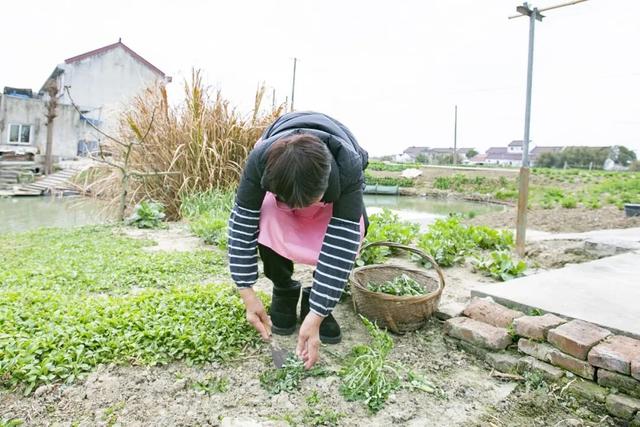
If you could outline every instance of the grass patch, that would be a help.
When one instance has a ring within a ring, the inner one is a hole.
[[[43,229],[17,234],[0,234],[0,290],[16,289],[23,290],[48,290],[69,293],[89,291],[114,293],[126,291],[131,288],[164,287],[186,283],[196,283],[226,271],[224,256],[212,251],[174,252],[149,252],[142,249],[154,245],[152,241],[127,238],[110,227],[96,226],[71,229]]]
[[[245,348],[258,344],[258,336],[246,321],[244,307],[231,284],[197,284],[225,270],[222,256],[211,251],[150,253],[143,250],[150,242],[131,239],[118,235],[116,230],[105,227],[86,227],[71,230],[43,229],[26,233],[0,236],[0,263],[3,267],[0,277],[0,386],[11,388],[24,386],[23,391],[27,394],[40,384],[65,381],[69,384],[99,364],[108,363],[123,363],[155,365],[181,360],[191,364],[232,358]]]
[[[227,230],[229,218],[234,203],[235,193],[231,191],[210,190],[210,191],[195,194],[184,199],[181,206],[181,216],[186,219],[192,232],[203,239],[208,244],[216,245],[224,249],[227,245]]]
[[[375,176],[365,171],[365,183],[368,185],[398,186],[399,187],[413,187],[415,183],[412,179],[403,177],[391,177]]]

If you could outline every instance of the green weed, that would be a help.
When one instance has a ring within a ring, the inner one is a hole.
[[[324,367],[316,366],[309,370],[304,369],[304,363],[294,355],[290,355],[281,368],[276,368],[265,371],[260,376],[260,380],[261,386],[271,394],[278,394],[282,392],[291,392],[299,390],[301,381],[308,377],[326,376],[329,372]]]
[[[398,215],[385,208],[381,214],[375,214],[370,216],[370,226],[364,244],[380,241],[389,241],[406,245],[410,244],[419,232],[419,225],[405,221],[400,221]],[[358,265],[363,265],[382,263],[392,252],[388,247],[374,247],[360,253],[360,257],[358,261]]]
[[[192,383],[192,388],[199,393],[204,394],[210,394],[223,393],[228,391],[229,386],[229,382],[228,378],[224,377],[220,377],[213,375],[209,374],[201,380],[197,380]]]
[[[526,263],[522,260],[515,261],[509,251],[503,250],[491,252],[487,258],[474,259],[473,263],[476,270],[481,272],[498,280],[505,281],[522,275],[527,267]]]

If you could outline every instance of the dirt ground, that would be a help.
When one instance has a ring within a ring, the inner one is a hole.
[[[559,208],[551,209],[530,209],[527,214],[527,228],[537,230],[551,232],[582,232],[601,229],[608,229],[640,227],[640,217],[626,217],[624,211],[612,206],[606,206],[596,210],[579,207],[572,209]],[[485,225],[495,228],[515,228],[516,220],[516,207],[508,207],[505,211],[485,213],[466,222],[476,225]]]
[[[21,418],[26,425],[93,426],[258,426],[315,425],[308,416],[309,408],[305,398],[316,392],[321,402],[313,409],[321,415],[332,411],[339,419],[337,425],[352,426],[580,426],[615,425],[612,420],[601,415],[600,408],[581,404],[552,386],[530,391],[527,384],[501,381],[493,377],[489,368],[472,356],[457,348],[455,341],[443,335],[442,322],[432,319],[419,331],[394,338],[396,345],[391,357],[425,376],[438,387],[440,393],[430,394],[402,389],[393,394],[383,410],[372,416],[360,402],[347,402],[338,392],[340,379],[337,373],[321,378],[304,379],[300,392],[272,396],[260,387],[258,375],[271,367],[270,351],[266,344],[257,349],[248,349],[244,355],[225,364],[213,363],[200,366],[188,366],[182,363],[154,367],[134,366],[101,366],[83,380],[70,385],[42,386],[29,398],[15,392],[0,391],[0,419]],[[344,341],[339,345],[323,347],[321,361],[330,371],[337,372],[343,360],[353,346],[368,341],[368,335],[347,298],[334,312],[343,329]],[[554,268],[563,262],[579,262],[602,255],[575,241],[540,242],[528,247],[529,254],[541,268]],[[494,282],[489,278],[473,274],[468,265],[444,270],[447,284],[441,302],[468,301],[470,287]],[[155,239],[158,243],[157,250],[191,250],[197,247],[184,226],[174,225],[167,230],[128,233],[133,237]],[[228,391],[209,394],[197,390],[196,384],[212,376],[229,380]],[[295,277],[308,286],[311,282],[311,268],[296,269]],[[295,349],[294,336],[277,338],[282,348]],[[256,287],[269,293],[271,283],[262,277]]]
[[[42,388],[30,397],[4,392],[0,396],[0,416],[22,418],[26,425],[91,426],[192,426],[305,425],[304,412],[309,408],[305,399],[315,391],[321,400],[315,410],[338,412],[340,426],[384,426],[391,425],[414,426],[569,426],[613,425],[597,413],[580,407],[576,401],[547,392],[532,392],[515,382],[502,382],[492,377],[490,371],[473,357],[456,348],[455,343],[443,335],[440,322],[432,319],[422,330],[395,338],[394,359],[423,374],[438,386],[442,393],[435,395],[401,389],[392,395],[384,409],[372,416],[360,402],[346,402],[338,392],[340,378],[334,374],[326,377],[305,379],[299,392],[271,396],[259,386],[259,374],[271,367],[270,354],[266,345],[242,358],[223,365],[216,363],[199,366],[188,366],[178,363],[162,367],[116,366],[101,366],[83,381],[69,386],[57,385]],[[367,333],[347,303],[337,309],[337,317],[343,328],[345,340],[340,345],[322,348],[322,364],[335,371],[351,347],[368,339]],[[229,380],[229,390],[223,393],[206,394],[194,389],[195,382],[211,375]],[[295,336],[279,338],[281,346],[292,349],[295,344]]]

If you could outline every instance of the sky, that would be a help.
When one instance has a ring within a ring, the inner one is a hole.
[[[3,58],[0,70],[0,85],[38,89],[55,66],[70,57],[116,42],[121,37],[123,42],[174,79],[169,88],[174,103],[182,98],[182,85],[194,67],[203,70],[205,82],[248,113],[258,84],[263,81],[271,92],[275,89],[277,103],[291,95],[293,57],[301,58],[297,65],[295,109],[321,111],[343,121],[372,155],[401,153],[407,146],[452,147],[454,130],[454,106],[458,105],[458,147],[473,147],[482,152],[492,146],[505,146],[512,140],[523,139],[528,35],[528,18],[507,19],[521,2],[506,0],[411,0],[329,0],[121,1],[100,2],[67,0],[49,1],[22,0],[3,3],[0,46]],[[640,153],[640,24],[640,0],[591,0],[548,12],[544,20],[536,23],[531,128],[532,145],[624,145]],[[540,0],[532,4],[540,9],[566,0]]]

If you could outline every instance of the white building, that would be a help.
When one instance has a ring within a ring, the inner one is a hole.
[[[46,142],[46,103],[49,99],[45,89],[52,83],[57,85],[59,101],[53,126],[53,155],[57,158],[71,158],[95,150],[102,137],[89,126],[89,122],[108,132],[116,131],[120,113],[125,109],[132,98],[148,87],[157,83],[165,84],[171,81],[163,72],[118,40],[118,42],[65,60],[54,69],[37,94],[33,94],[30,90],[6,88],[0,98],[0,153],[23,153],[44,154]],[[73,100],[83,114],[76,111],[64,89],[68,85]]]

